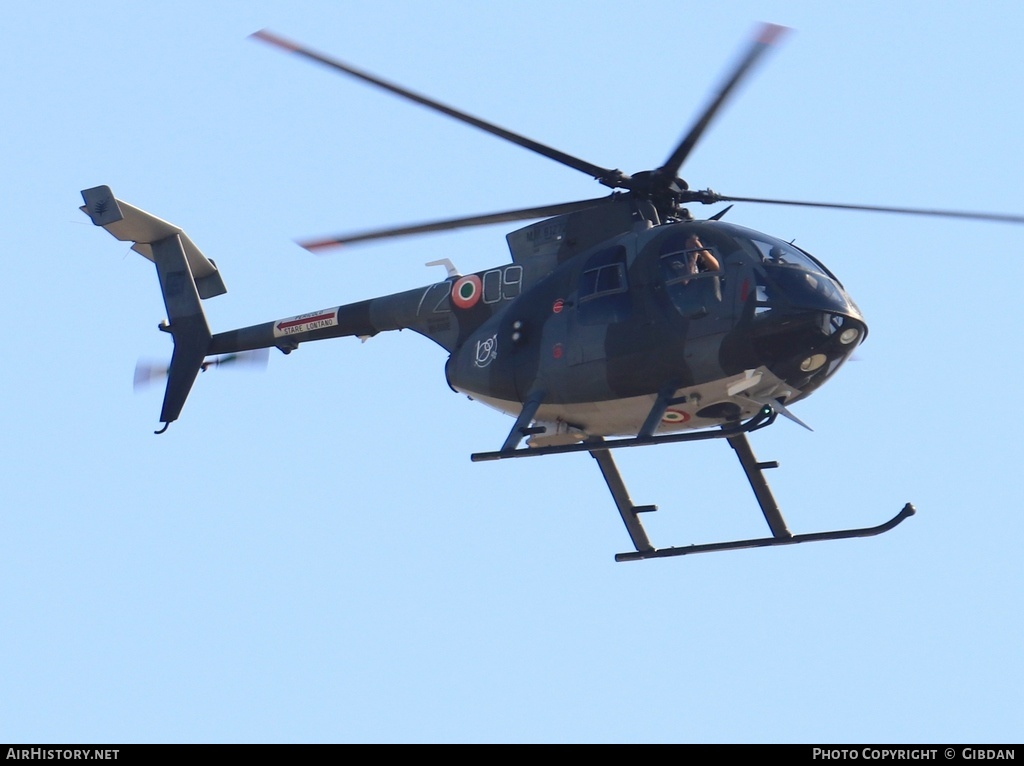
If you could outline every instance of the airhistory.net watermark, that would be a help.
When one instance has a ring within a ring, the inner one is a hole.
[[[6,751],[6,759],[31,760],[117,760],[119,749],[58,749],[34,747],[30,748],[11,748]]]

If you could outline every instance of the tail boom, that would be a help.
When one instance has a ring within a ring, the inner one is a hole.
[[[286,353],[295,349],[300,343],[339,337],[353,336],[368,338],[390,328],[377,325],[371,319],[371,300],[365,300],[355,303],[331,308],[216,334],[212,338],[209,353],[218,354],[276,347]]]

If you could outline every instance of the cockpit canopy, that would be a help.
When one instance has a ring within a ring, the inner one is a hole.
[[[757,315],[776,309],[825,311],[860,318],[860,311],[846,293],[838,279],[811,255],[791,243],[747,228],[715,221],[676,224],[657,244],[658,274],[672,302],[685,317],[697,318],[712,311],[714,304],[723,301],[726,276],[743,274],[740,301],[745,301],[749,290],[756,290]]]
[[[790,243],[756,232],[746,231],[745,243],[757,249],[760,259],[759,277],[763,274],[767,279],[758,279],[759,301],[770,305],[773,301],[780,300],[799,308],[839,312],[859,316],[859,311],[833,274],[807,253]]]

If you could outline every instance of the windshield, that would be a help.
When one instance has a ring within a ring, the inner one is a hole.
[[[750,241],[757,247],[765,264],[769,266],[788,267],[799,267],[811,272],[819,274],[828,278],[833,278],[818,263],[805,253],[789,243],[762,235],[751,237]]]
[[[780,297],[788,303],[805,308],[815,308],[833,311],[847,311],[853,306],[844,290],[830,273],[810,256],[790,243],[760,234],[751,233],[747,238],[760,255],[765,277],[764,284],[760,286],[767,292],[769,299]]]

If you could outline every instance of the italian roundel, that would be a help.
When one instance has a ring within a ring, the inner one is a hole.
[[[468,309],[472,307],[479,301],[482,290],[482,284],[480,278],[475,275],[469,275],[459,279],[452,285],[451,299],[453,304],[460,309]]]

